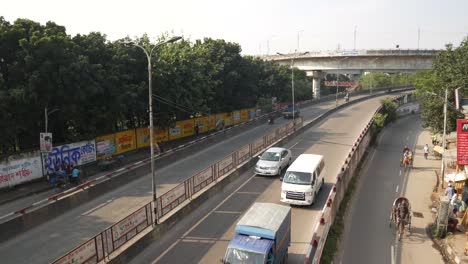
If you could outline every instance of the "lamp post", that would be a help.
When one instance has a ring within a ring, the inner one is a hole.
[[[149,99],[149,118],[150,140],[151,165],[152,185],[152,190],[153,202],[156,201],[157,196],[156,187],[156,183],[154,165],[154,140],[153,136],[154,134],[153,117],[152,94],[152,71],[151,60],[152,52],[158,47],[162,45],[174,42],[179,40],[183,37],[177,36],[168,40],[160,42],[152,47],[149,51],[144,47],[136,43],[129,41],[123,43],[130,44],[141,49],[145,54],[147,58],[148,66],[148,78],[149,96],[148,101]],[[154,208],[156,212],[156,205]]]
[[[336,75],[336,106],[338,106],[338,87],[339,77],[340,63],[344,60],[348,59],[348,57],[344,57],[346,58],[339,59],[337,65],[338,67]]]
[[[49,132],[48,131],[48,116],[53,113],[59,110],[59,108],[54,109],[50,111],[48,111],[47,106],[46,106],[44,110],[45,120],[45,133]]]
[[[295,124],[295,106],[294,81],[294,61],[297,57],[308,54],[309,52],[300,53],[298,54],[297,51],[297,49],[291,58],[291,76],[292,94],[292,108],[293,114],[292,112],[293,120],[293,124]],[[280,53],[276,53],[281,56],[285,56],[287,55]]]
[[[445,90],[444,107],[443,111],[444,115],[444,120],[442,141],[442,146],[443,150],[441,164],[441,184],[443,187],[443,181],[445,170],[445,161],[444,154],[446,146],[446,134],[447,120],[447,116],[448,96],[448,89],[446,88]],[[431,92],[426,92],[429,94],[440,97],[438,94]]]

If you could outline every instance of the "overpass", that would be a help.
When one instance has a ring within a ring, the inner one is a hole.
[[[312,84],[312,89],[314,98],[320,98],[320,80],[324,77],[325,73],[360,74],[371,71],[375,71],[391,73],[410,72],[421,70],[431,69],[433,60],[440,50],[363,50],[306,52],[299,55],[297,53],[291,54],[283,54],[268,56],[264,56],[263,59],[273,61],[283,65],[293,65],[301,70],[306,71],[307,75],[313,79]]]

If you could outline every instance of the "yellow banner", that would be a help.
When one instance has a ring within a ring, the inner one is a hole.
[[[137,149],[136,148],[136,141],[135,130],[129,130],[125,131],[119,132],[115,134],[115,140],[117,144],[117,150],[116,154],[118,154]]]
[[[171,128],[169,128],[169,140],[172,140],[177,139],[182,137],[182,128],[178,123],[180,122],[177,122],[175,126]]]
[[[209,118],[207,117],[199,117],[194,119],[194,124],[197,125],[198,125],[199,131],[199,133],[203,133],[208,132],[209,128]]]
[[[194,135],[194,126],[195,124],[193,119],[189,119],[191,120],[186,120],[177,122],[176,124],[179,123],[179,124],[182,129],[182,137],[186,137],[189,136]]]
[[[165,142],[169,140],[168,131],[168,129],[155,128],[154,131],[154,140],[157,142]]]
[[[233,110],[232,115],[233,124],[237,124],[241,122],[241,116],[240,111],[234,111]]]
[[[149,128],[137,128],[136,130],[136,134],[137,148],[148,147],[150,146],[150,132]]]
[[[232,113],[223,113],[224,117],[225,124],[226,126],[230,126],[234,124],[233,121]]]
[[[248,111],[250,110],[247,109],[242,110],[240,112],[240,116],[241,122],[245,122],[249,120],[249,115]]]
[[[97,159],[103,159],[107,157],[111,156],[116,153],[117,149],[115,139],[115,134],[111,134],[107,135],[96,137],[96,149]]]
[[[216,116],[214,113],[213,115],[209,115],[208,117],[209,127],[210,130],[215,130],[216,128]]]

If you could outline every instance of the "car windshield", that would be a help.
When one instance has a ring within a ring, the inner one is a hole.
[[[283,182],[292,184],[296,184],[309,185],[311,182],[311,173],[289,171],[287,171],[284,176],[283,181]]]
[[[266,152],[261,156],[261,160],[272,161],[279,161],[280,159],[280,153],[272,152]]]
[[[266,262],[264,260],[265,256],[264,254],[249,251],[233,248],[228,248],[228,251],[224,260],[224,263],[232,264],[236,263],[247,264],[262,264]]]

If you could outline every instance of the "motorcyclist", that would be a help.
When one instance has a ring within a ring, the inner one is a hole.
[[[405,145],[405,147],[403,149],[403,153],[406,153],[410,151],[409,147]]]
[[[272,114],[270,114],[268,118],[268,124],[273,124],[274,122],[274,115]]]

